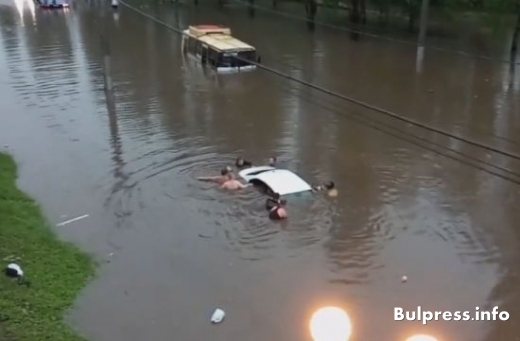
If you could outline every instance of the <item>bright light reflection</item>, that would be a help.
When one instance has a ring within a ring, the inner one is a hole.
[[[36,20],[35,11],[35,4],[33,0],[26,0],[27,2],[28,7],[31,13],[33,20],[34,21]]]
[[[314,341],[349,341],[352,331],[352,327],[350,319],[347,313],[339,307],[325,307],[316,311],[313,315],[310,322],[311,335]],[[412,341],[421,341],[419,340],[409,340]],[[429,341],[428,339],[423,341]]]
[[[23,20],[23,14],[24,4],[25,0],[14,0],[15,4],[16,7],[19,13],[21,19],[22,18]]]
[[[434,337],[429,335],[423,334],[419,334],[412,336],[405,340],[408,341],[439,341]]]
[[[34,0],[14,0],[15,5],[19,13],[20,17],[22,20],[22,26],[24,26],[24,22],[23,18],[24,10],[26,4],[31,13],[33,21],[35,20],[35,5],[33,1]]]

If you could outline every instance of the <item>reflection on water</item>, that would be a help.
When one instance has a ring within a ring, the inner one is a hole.
[[[405,341],[438,341],[435,337],[428,335],[423,334],[420,334],[416,335],[410,337]]]
[[[419,304],[429,310],[468,310],[498,303],[514,310],[520,301],[520,290],[509,283],[516,281],[515,267],[520,257],[514,222],[518,220],[518,191],[515,186],[351,120],[352,115],[387,123],[378,115],[258,70],[238,75],[219,75],[185,58],[180,52],[180,37],[126,9],[106,15],[104,4],[78,2],[70,12],[32,10],[32,25],[24,3],[17,1],[16,6],[0,8],[2,47],[0,53],[7,86],[15,91],[21,112],[4,115],[35,135],[32,147],[24,149],[28,165],[35,161],[44,180],[32,185],[50,209],[89,210],[98,221],[78,231],[67,231],[85,245],[108,245],[118,253],[101,277],[88,288],[76,314],[81,330],[93,340],[170,339],[173,332],[181,338],[194,339],[302,340],[308,337],[308,330],[300,327],[308,308],[327,297],[336,302],[348,302],[357,333],[368,340],[394,339],[423,331],[421,324],[396,324],[393,320],[393,306],[414,310]],[[414,50],[367,39],[355,42],[338,33],[317,29],[312,35],[290,22],[259,14],[250,21],[241,9],[220,11],[153,6],[146,9],[175,26],[185,27],[188,23],[219,22],[231,26],[239,38],[252,43],[261,51],[264,62],[291,75],[376,104],[424,122],[504,148],[518,149],[518,77],[505,66],[482,61],[468,62],[441,55],[428,55],[422,76],[416,75]],[[253,190],[225,194],[213,185],[197,182],[196,177],[216,174],[224,165],[231,165],[239,152],[261,165],[272,155],[310,182],[336,181],[341,196],[331,199],[318,195],[288,198],[290,219],[276,224],[267,219],[263,195]],[[513,323],[499,333],[499,323],[432,323],[430,328],[450,340],[506,340],[520,331]],[[110,41],[115,93],[104,94],[100,33]],[[206,328],[204,316],[216,304],[226,305],[231,317],[219,332]],[[419,131],[422,136],[485,160],[487,153]],[[34,151],[41,145],[47,147],[53,163],[62,166],[55,170]],[[492,161],[519,172],[519,164],[496,156]],[[404,274],[411,280],[404,285],[399,280]]]
[[[22,21],[21,24],[23,27],[25,24],[24,14],[25,12],[25,6],[30,11],[33,24],[36,19],[36,14],[35,5],[34,1],[30,0],[14,0],[15,5],[17,10],[18,10],[20,17]]]

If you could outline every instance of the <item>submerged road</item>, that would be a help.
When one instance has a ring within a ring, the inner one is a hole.
[[[67,319],[90,341],[167,340],[308,341],[308,317],[316,308],[329,304],[346,306],[353,321],[354,340],[402,340],[413,333],[428,332],[445,341],[512,341],[519,333],[520,288],[518,284],[520,187],[349,119],[353,114],[387,123],[520,174],[519,162],[381,118],[377,113],[362,109],[262,71],[219,77],[181,58],[179,36],[124,7],[117,14],[107,11],[106,4],[77,0],[70,11],[41,11],[25,0],[3,0],[0,9],[0,146],[14,154],[20,165],[20,185],[40,201],[53,224],[88,214],[86,218],[55,227],[61,237],[77,243],[102,262],[98,277],[85,290]],[[427,55],[423,75],[416,74],[414,48],[374,39],[350,40],[344,33],[319,29],[311,35],[302,23],[260,13],[251,21],[240,8],[230,8],[220,12],[210,8],[164,7],[142,9],[180,28],[193,23],[219,22],[230,26],[238,37],[258,47],[264,63],[291,75],[352,96],[417,120],[516,153],[520,153],[520,74],[511,72],[509,65],[439,54]],[[224,165],[231,164],[239,153],[260,164],[275,153],[283,164],[312,182],[334,179],[341,194],[335,201],[317,195],[315,199],[288,202],[290,219],[281,225],[267,220],[262,195],[253,190],[230,194],[196,181],[196,177],[215,174]],[[510,321],[429,322],[393,322],[393,308],[451,311],[487,309],[496,305],[510,313]],[[102,32],[110,37],[116,101],[108,106],[103,89],[101,38]],[[228,312],[224,323],[213,327],[208,319],[217,306]],[[404,274],[410,279],[404,285],[400,280]]]

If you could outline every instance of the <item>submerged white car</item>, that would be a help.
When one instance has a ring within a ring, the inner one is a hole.
[[[312,191],[312,187],[305,181],[291,171],[284,169],[279,169],[268,166],[260,166],[258,167],[253,167],[242,170],[238,173],[240,177],[249,183],[266,187],[270,191],[273,193],[277,193],[281,196],[297,193]]]

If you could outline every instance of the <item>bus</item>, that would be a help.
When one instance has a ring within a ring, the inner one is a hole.
[[[215,69],[219,72],[233,72],[251,70],[257,69],[255,63],[259,63],[260,59],[256,54],[255,48],[231,36],[231,30],[227,27],[215,25],[199,25],[197,26],[189,26],[189,28],[183,31],[182,44],[182,52],[194,58],[198,61]]]
[[[68,0],[37,0],[38,3],[40,7],[47,9],[59,8],[68,9],[69,5]]]

